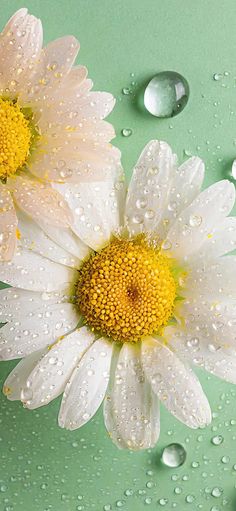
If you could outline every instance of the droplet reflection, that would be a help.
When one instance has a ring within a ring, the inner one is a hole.
[[[153,77],[145,89],[144,98],[144,104],[147,110],[153,115],[157,117],[164,117],[168,118],[176,115],[182,111],[188,102],[189,94],[189,87],[188,83],[184,77],[178,73],[171,71],[165,71],[159,73]]]
[[[181,444],[176,443],[172,443],[165,447],[162,453],[162,461],[165,465],[170,467],[175,468],[180,466],[185,462],[187,454],[184,448]]]

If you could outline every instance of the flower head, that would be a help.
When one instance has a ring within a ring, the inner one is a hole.
[[[79,50],[79,43],[73,36],[67,36],[52,42],[43,48],[43,35],[41,21],[28,14],[27,9],[19,9],[9,21],[0,35],[0,220],[2,231],[0,243],[0,255],[3,260],[9,260],[13,255],[16,242],[17,208],[21,209],[38,221],[40,217],[55,226],[69,227],[72,217],[70,210],[58,191],[51,187],[52,182],[62,183],[106,179],[119,159],[119,151],[108,142],[115,136],[113,127],[103,120],[110,112],[114,105],[114,99],[111,94],[91,91],[93,83],[87,77],[87,69],[83,66],[73,66]]]
[[[7,322],[1,331],[0,352],[2,359],[23,358],[5,381],[4,392],[10,400],[20,399],[26,407],[32,409],[45,405],[63,392],[59,418],[60,426],[72,429],[82,426],[94,415],[103,400],[105,425],[112,439],[119,447],[136,450],[154,446],[160,433],[159,401],[161,401],[174,416],[190,427],[195,428],[210,424],[211,410],[200,383],[190,367],[196,365],[232,383],[236,383],[235,321],[236,315],[236,294],[233,275],[234,255],[225,255],[236,247],[236,219],[228,216],[234,204],[235,194],[234,186],[228,181],[221,181],[200,192],[204,174],[204,165],[200,159],[193,157],[178,167],[176,157],[165,142],[153,141],[146,146],[135,168],[126,194],[123,179],[116,174],[109,182],[70,184],[62,184],[62,192],[74,213],[72,229],[60,230],[42,222],[38,224],[29,223],[29,218],[21,213],[19,224],[20,235],[16,254],[11,262],[0,264],[0,275],[2,280],[15,287],[1,291],[2,320]]]

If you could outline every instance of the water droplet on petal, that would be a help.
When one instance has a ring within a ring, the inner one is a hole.
[[[199,227],[201,225],[202,221],[202,217],[197,215],[191,215],[189,219],[189,225],[192,227]]]
[[[181,444],[173,443],[165,447],[162,453],[162,462],[166,465],[174,468],[180,466],[185,462],[187,454],[184,448]]]
[[[154,76],[145,89],[144,98],[144,104],[147,110],[153,115],[157,117],[173,117],[182,111],[186,105],[189,97],[189,86],[185,78],[177,72],[170,71],[159,72],[156,76]]]

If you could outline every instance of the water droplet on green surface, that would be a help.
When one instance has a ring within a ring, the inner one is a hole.
[[[221,435],[217,435],[217,436],[212,437],[211,441],[213,445],[217,446],[221,444],[223,441],[223,437]]]
[[[174,490],[174,493],[177,494],[177,495],[182,493],[182,489],[180,487],[176,487]]]
[[[146,87],[144,95],[144,104],[147,110],[154,116],[167,118],[175,116],[182,111],[188,102],[189,94],[189,87],[188,83],[184,77],[178,73],[171,71],[165,71],[159,73],[153,77]]]
[[[185,462],[186,458],[186,452],[184,448],[181,444],[173,443],[165,447],[162,453],[162,457],[161,458],[163,463],[168,466],[174,468],[180,466]]]
[[[222,489],[218,487],[214,487],[212,490],[211,495],[216,498],[218,498],[222,495],[223,491]]]
[[[130,128],[123,128],[121,132],[121,133],[124,137],[128,137],[132,135],[132,129]]]
[[[227,464],[230,460],[229,456],[223,456],[221,459],[222,463]]]
[[[129,87],[125,87],[122,89],[122,93],[125,95],[129,95],[133,92],[132,91]]]
[[[187,495],[185,500],[186,500],[187,503],[191,503],[194,502],[195,498],[195,496],[190,494],[188,495]]]
[[[215,81],[218,81],[222,79],[223,78],[223,74],[219,73],[214,73],[213,78]]]
[[[164,498],[160,498],[162,499],[158,499],[160,500],[158,501],[161,506],[165,506],[168,502],[168,499]]]

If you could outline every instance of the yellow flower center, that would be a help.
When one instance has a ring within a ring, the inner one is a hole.
[[[5,180],[25,164],[29,152],[31,140],[31,132],[29,120],[24,115],[18,104],[12,101],[0,98],[0,179]]]
[[[138,236],[132,240],[116,239],[100,252],[90,256],[81,268],[76,290],[76,301],[83,316],[92,328],[120,342],[141,340],[142,336],[159,332],[168,323],[173,311],[174,301],[176,297],[176,285],[172,270],[172,261],[166,256],[153,244],[149,244],[143,236]]]

